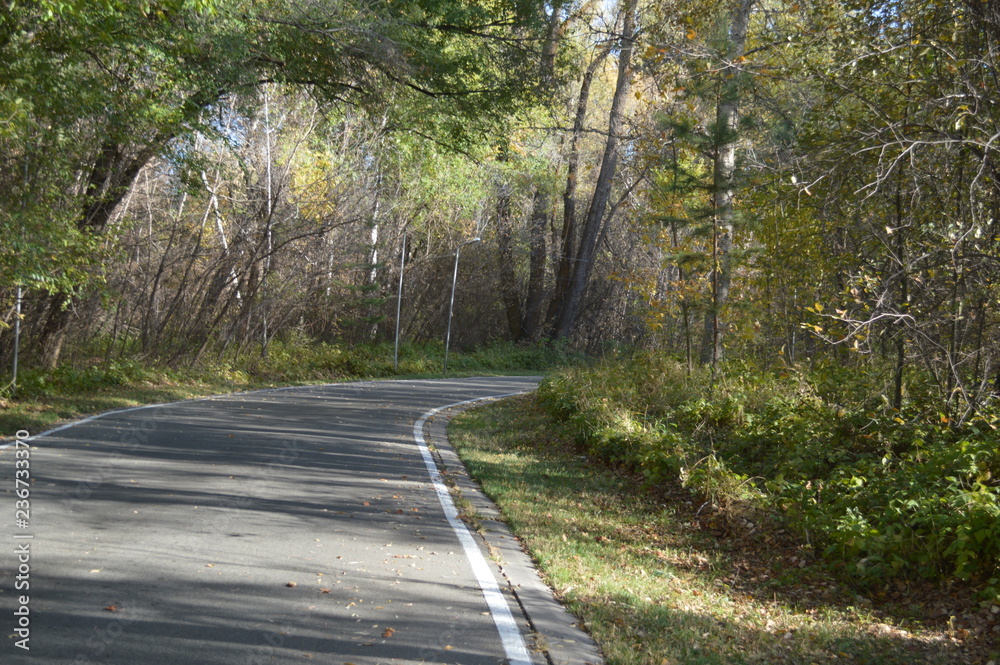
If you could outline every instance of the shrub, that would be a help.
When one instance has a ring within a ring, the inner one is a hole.
[[[979,580],[988,595],[1000,593],[1000,436],[996,435],[999,417],[985,412],[959,427],[925,403],[911,402],[900,412],[862,392],[871,388],[870,374],[822,366],[810,373],[789,371],[769,372],[746,366],[729,367],[713,386],[704,372],[688,376],[682,364],[654,354],[641,353],[592,367],[560,370],[541,384],[539,401],[553,416],[565,423],[589,452],[611,462],[640,470],[651,483],[675,477],[719,506],[768,504],[787,524],[815,543],[828,561],[839,562],[862,581],[872,582],[893,576]]]

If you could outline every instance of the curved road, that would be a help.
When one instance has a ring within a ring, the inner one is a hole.
[[[91,419],[32,440],[30,454],[30,519],[26,525],[15,524],[15,448],[0,449],[3,555],[0,582],[0,633],[9,638],[0,649],[1,662],[63,665],[87,663],[256,665],[311,662],[359,665],[437,663],[481,665],[546,663],[546,655],[533,648],[529,625],[477,540],[462,535],[461,523],[447,516],[447,495],[431,479],[437,472],[419,443],[423,429],[413,427],[428,410],[462,401],[530,390],[538,381],[529,377],[355,383],[246,393],[127,411]],[[19,627],[27,622],[29,641]]]

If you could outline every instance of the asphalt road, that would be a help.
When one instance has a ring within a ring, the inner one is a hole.
[[[533,389],[535,378],[497,378],[356,383],[232,395],[107,415],[33,440],[28,454],[10,446],[0,451],[2,570],[0,587],[0,662],[43,665],[95,663],[256,665],[310,662],[357,665],[439,663],[470,665],[546,663],[545,655],[533,649],[528,623],[478,540],[463,538],[433,482],[434,471],[416,439],[414,425],[428,410],[460,401]],[[18,525],[16,471],[30,471],[29,520]],[[501,582],[484,592],[484,572]]]

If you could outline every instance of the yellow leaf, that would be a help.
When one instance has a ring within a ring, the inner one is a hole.
[[[691,29],[687,32],[686,36],[688,40],[693,40],[696,38],[697,34],[695,30]]]

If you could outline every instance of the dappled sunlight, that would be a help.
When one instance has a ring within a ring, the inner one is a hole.
[[[31,662],[55,665],[74,662],[140,663],[152,644],[165,663],[286,663],[307,659],[410,664],[438,662],[496,665],[501,648],[497,630],[460,543],[445,518],[413,436],[414,420],[431,406],[532,386],[534,379],[485,379],[471,381],[372,383],[259,392],[202,400],[102,417],[33,441],[31,612]],[[5,477],[13,473],[11,450],[0,450]]]

